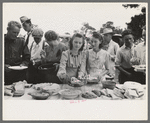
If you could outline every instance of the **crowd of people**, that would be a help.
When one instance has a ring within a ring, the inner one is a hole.
[[[8,85],[18,81],[26,80],[29,83],[38,83],[47,82],[63,84],[64,83],[69,83],[71,77],[75,77],[82,80],[86,75],[96,77],[100,82],[105,75],[109,75],[114,76],[115,81],[122,84],[126,81],[135,81],[145,85],[145,72],[138,72],[134,71],[133,65],[137,65],[142,64],[146,65],[146,27],[144,27],[142,33],[143,41],[137,45],[134,44],[134,36],[131,30],[128,29],[124,30],[122,34],[115,34],[111,28],[107,28],[103,29],[103,33],[96,31],[92,32],[91,36],[87,37],[83,34],[79,32],[74,33],[72,37],[68,32],[67,37],[59,36],[54,30],[49,30],[45,32],[40,28],[32,23],[30,19],[23,15],[20,19],[21,24],[16,21],[9,21],[7,29],[7,34],[4,34],[4,50],[5,54],[4,61],[5,59],[4,77],[4,81],[6,85]],[[29,69],[19,70],[13,70],[9,68],[11,66],[27,66]],[[17,36],[20,32],[21,26],[27,32],[25,36],[21,37]],[[45,65],[46,66],[51,66],[54,68],[51,70],[47,69],[44,73],[42,68],[41,70],[40,68]]]

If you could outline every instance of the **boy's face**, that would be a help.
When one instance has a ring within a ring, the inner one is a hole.
[[[12,27],[8,30],[7,34],[9,38],[14,40],[15,39],[16,39],[20,31],[20,28],[16,27],[18,26],[14,26]]]
[[[36,35],[35,37],[34,35],[34,39],[37,44],[42,40],[42,36],[40,36]]]
[[[131,34],[127,34],[129,35],[125,35],[123,38],[123,40],[125,44],[125,46],[131,48],[133,46],[134,40],[133,35]]]

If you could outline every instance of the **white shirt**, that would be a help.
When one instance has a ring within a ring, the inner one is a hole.
[[[33,29],[32,30],[25,35],[25,42],[27,40],[28,36],[29,34],[30,36],[29,37],[28,46],[27,44],[28,48],[29,49],[30,49],[32,44],[34,40],[33,35],[32,37],[32,32],[34,28],[35,28],[39,27],[37,25],[33,25]]]
[[[117,50],[119,49],[119,45],[115,42],[112,40],[111,40],[109,44],[107,45],[109,45],[107,51],[110,55],[115,56],[116,56]]]
[[[130,61],[133,56],[134,52],[133,53],[134,49],[134,46],[131,47],[133,48],[129,48],[125,46],[125,44],[120,48],[119,49],[117,52],[116,58],[115,61],[117,65],[120,65],[125,68],[131,68],[132,66],[131,62]]]
[[[36,62],[41,61],[40,51],[41,53],[43,46],[43,42],[45,41],[41,40],[38,44],[34,41],[33,42],[31,45],[30,51],[31,55],[31,60],[34,60]],[[46,45],[46,42],[45,43]]]
[[[140,58],[140,64],[146,64],[146,44],[145,46],[144,42],[142,42],[138,44],[134,49],[134,57]]]
[[[104,45],[103,48],[105,50],[109,53],[110,59],[112,58],[111,57],[117,58],[116,57],[116,55],[119,48],[119,46],[116,42],[115,43],[112,39],[108,45]],[[110,60],[110,66],[109,64],[110,68],[109,69],[111,74],[115,74],[115,69],[114,65],[115,67],[115,62],[114,61]]]

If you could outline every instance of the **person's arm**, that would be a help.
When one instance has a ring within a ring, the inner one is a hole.
[[[57,77],[58,76],[60,80],[65,79],[66,71],[66,67],[68,59],[68,54],[65,50],[63,53],[62,51],[62,55],[60,61],[59,69],[57,73]]]
[[[111,66],[110,65],[110,58],[108,52],[105,57],[105,61],[104,65],[106,70],[104,71],[103,72],[101,76],[103,76],[108,73],[109,73],[109,70]]]
[[[78,73],[78,78],[80,78],[84,77],[84,76],[86,73],[86,64],[87,56],[87,52],[85,51],[83,51],[82,60],[80,69]]]
[[[89,61],[89,50],[87,50],[86,57],[86,70],[87,74],[91,74],[88,72],[90,71],[89,68],[90,70]]]
[[[114,49],[114,55],[109,55],[111,56],[111,60],[115,62],[117,52],[119,49],[119,45],[116,43],[115,42]]]
[[[47,49],[48,51],[49,45],[45,42],[44,46],[40,53],[41,59],[41,64],[45,64],[47,61],[46,57],[47,51],[46,53]]]

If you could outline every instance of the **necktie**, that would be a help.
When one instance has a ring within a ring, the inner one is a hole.
[[[29,39],[30,34],[28,34],[28,36],[26,40],[25,45],[26,47],[28,45]]]

